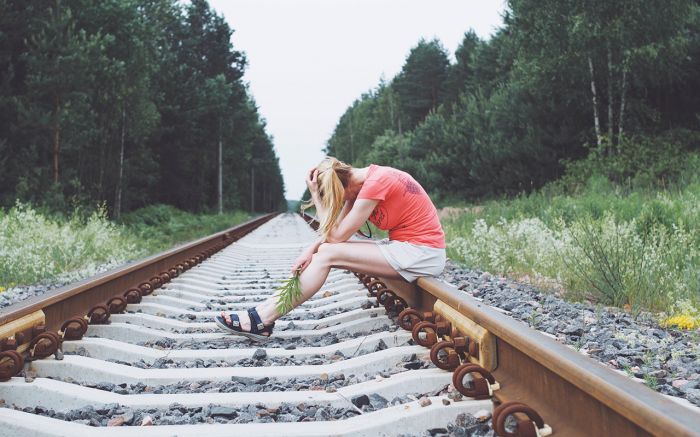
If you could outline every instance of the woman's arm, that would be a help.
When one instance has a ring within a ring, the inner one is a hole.
[[[347,215],[351,210],[353,206],[354,202],[346,201],[345,200],[343,207],[340,212],[337,219],[336,220],[337,223],[340,223]]]
[[[336,224],[331,231],[325,241],[332,243],[343,242],[348,240],[367,220],[379,201],[367,199],[359,199],[353,202],[346,201],[336,221]],[[322,220],[325,217],[326,211],[322,204],[318,190],[318,170],[312,169],[308,174],[306,182],[316,209],[317,217]],[[323,241],[320,241],[311,254],[313,254]]]
[[[306,255],[310,256],[314,254],[322,243],[326,242],[325,238],[320,238],[306,248],[302,254],[302,256]],[[346,201],[338,217],[338,221],[342,221],[342,220],[348,213],[352,208],[353,202]]]
[[[337,243],[346,241],[356,232],[357,232],[369,217],[376,206],[379,202],[378,200],[362,199],[357,199],[346,214],[333,228],[327,238],[327,242],[332,243]],[[346,201],[346,207],[349,204]]]
[[[292,274],[299,269],[303,271],[311,261],[313,255],[324,242],[335,243],[347,241],[362,225],[367,219],[379,201],[362,199],[354,202],[355,203],[346,202],[340,217],[339,223],[333,228],[327,239],[321,237],[303,251],[295,261],[291,269]]]

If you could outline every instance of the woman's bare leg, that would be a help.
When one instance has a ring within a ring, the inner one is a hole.
[[[302,297],[293,303],[295,308],[318,292],[326,280],[331,268],[342,268],[388,278],[400,278],[400,276],[386,260],[377,245],[372,242],[345,242],[343,243],[325,243],[320,246],[317,252],[313,255],[312,260],[301,275],[300,282]],[[255,308],[263,321],[267,326],[283,315],[277,312],[277,295],[275,294]],[[242,329],[247,332],[250,328],[250,321],[245,312],[239,312]],[[221,313],[228,321],[228,314]]]

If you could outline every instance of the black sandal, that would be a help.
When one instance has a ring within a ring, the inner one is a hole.
[[[244,336],[253,340],[260,341],[268,341],[273,333],[274,323],[273,324],[265,326],[255,308],[249,308],[247,312],[251,322],[251,331],[243,331],[237,314],[233,313],[229,314],[230,322],[227,322],[225,318],[219,315],[215,317],[215,322],[220,329],[231,334]]]

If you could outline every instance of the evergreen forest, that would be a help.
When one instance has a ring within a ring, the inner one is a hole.
[[[71,211],[77,205],[104,204],[111,218],[153,204],[167,204],[183,210],[196,212],[224,210],[273,211],[284,206],[284,185],[270,135],[243,78],[246,66],[246,55],[231,45],[232,27],[203,0],[184,2],[169,0],[0,0],[0,207],[12,207],[16,201],[42,206],[51,211]]]
[[[439,40],[421,40],[411,49],[399,74],[359,96],[344,112],[327,143],[326,153],[356,165],[372,163],[394,166],[408,171],[444,204],[456,201],[471,201],[530,192],[568,174],[576,183],[598,170],[615,182],[633,187],[667,186],[681,181],[697,169],[697,153],[700,149],[700,5],[695,0],[644,1],[640,0],[508,0],[501,27],[486,41],[468,30],[452,59]]]

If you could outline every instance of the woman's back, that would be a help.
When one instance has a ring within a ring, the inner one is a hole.
[[[436,209],[423,187],[410,174],[397,169],[371,164],[365,180],[357,198],[378,200],[379,204],[375,208],[369,219],[378,228],[389,231],[389,236],[391,240],[403,241],[418,245],[439,248],[445,248],[445,238]]]

